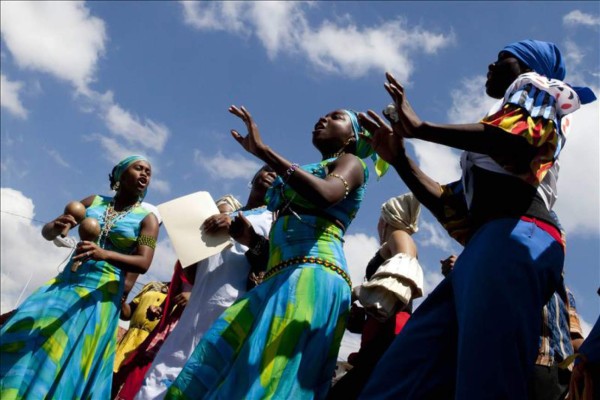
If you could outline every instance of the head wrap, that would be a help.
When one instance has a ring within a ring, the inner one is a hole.
[[[562,55],[557,46],[553,43],[529,39],[509,44],[502,50],[510,53],[530,68],[539,74],[545,76],[550,79],[554,79],[564,81],[566,74],[566,69]],[[579,97],[581,103],[586,104],[596,100],[596,97],[589,87],[578,87],[572,86]]]
[[[392,198],[382,204],[381,211],[381,218],[389,225],[397,229],[400,229],[412,234],[418,231],[418,220],[420,213],[420,203],[411,192],[403,195]]]
[[[144,161],[149,162],[148,159],[143,156],[139,155],[133,155],[125,158],[118,163],[113,169],[111,179],[112,180],[111,185],[111,189],[117,190],[117,183],[120,182],[123,173],[134,163],[138,161]],[[145,197],[147,192],[147,187],[143,193],[140,199],[141,201]]]
[[[349,116],[351,121],[354,135],[356,142],[356,156],[362,159],[370,156],[374,164],[375,170],[378,177],[382,177],[386,173],[389,168],[389,164],[378,156],[372,147],[363,137],[358,134],[363,133],[366,137],[371,137],[370,132],[360,126],[357,113],[355,111],[344,109],[343,111]]]
[[[216,201],[216,205],[218,206],[222,204],[229,205],[227,206],[231,207],[232,211],[235,211],[243,207],[242,206],[242,205],[233,195],[229,194],[223,196]]]

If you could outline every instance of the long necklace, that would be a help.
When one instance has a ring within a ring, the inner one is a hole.
[[[131,205],[126,207],[120,211],[116,211],[114,208],[114,198],[108,205],[105,212],[104,217],[104,224],[98,239],[98,243],[100,247],[104,248],[106,240],[110,232],[116,223],[124,218],[133,209],[140,205],[139,201]]]

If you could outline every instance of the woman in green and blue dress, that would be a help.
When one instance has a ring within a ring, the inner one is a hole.
[[[2,327],[0,339],[0,398],[5,399],[109,399],[120,305],[127,272],[144,273],[149,267],[153,257],[159,225],[157,217],[140,205],[151,179],[151,165],[142,156],[130,156],[115,166],[110,176],[111,186],[116,192],[115,197],[92,195],[81,201],[86,208],[86,217],[97,218],[102,230],[97,241],[79,241],[74,255],[61,273],[28,297]],[[66,228],[78,224],[73,216],[65,214],[46,224],[41,233],[48,240],[54,239]],[[78,268],[71,268],[74,262],[82,263]]]
[[[263,143],[256,124],[246,109],[233,106],[228,110],[244,121],[248,130],[245,137],[232,129],[232,136],[248,151],[270,166],[279,176],[267,194],[268,207],[278,215],[269,233],[270,256],[264,281],[224,312],[204,336],[178,377],[170,387],[166,398],[240,399],[245,398],[325,398],[330,385],[350,305],[351,285],[342,246],[344,233],[357,213],[364,195],[369,172],[360,157],[372,154],[359,134],[361,130],[354,111],[336,110],[319,119],[313,130],[312,143],[321,154],[322,161],[301,167],[287,160]]]

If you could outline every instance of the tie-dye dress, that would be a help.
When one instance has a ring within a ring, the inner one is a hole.
[[[110,399],[110,394],[121,296],[124,288],[125,272],[107,262],[89,260],[80,266],[76,272],[71,271],[71,260],[58,276],[48,282],[25,300],[2,328],[0,339],[0,398],[5,399]],[[114,225],[104,248],[129,255],[136,247],[141,222],[150,212],[142,207],[136,207]],[[86,216],[97,218],[103,227],[106,209],[112,197],[96,196],[86,212]]]
[[[291,210],[313,210],[313,213],[281,212],[270,231],[270,257],[265,281],[236,302],[221,315],[203,337],[182,371],[169,389],[166,399],[233,399],[286,398],[291,399],[324,398],[329,388],[346,322],[351,298],[351,284],[342,246],[344,231],[331,220],[337,219],[347,228],[357,212],[364,195],[368,172],[363,162],[365,184],[349,193],[342,201],[324,210],[319,210],[278,178],[268,194],[270,211],[282,210],[289,203]],[[327,175],[326,166],[332,159],[301,167],[322,179]]]

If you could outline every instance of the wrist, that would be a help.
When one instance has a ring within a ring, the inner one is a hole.
[[[269,164],[269,160],[273,158],[272,155],[272,149],[267,145],[262,145],[261,147],[257,149],[256,156],[260,159],[267,164]]]

